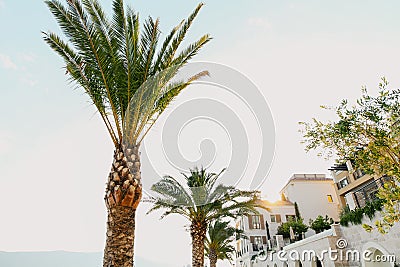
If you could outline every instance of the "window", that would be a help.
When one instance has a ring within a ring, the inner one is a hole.
[[[333,199],[332,195],[327,195],[327,199],[329,203],[333,203]]]
[[[281,223],[281,215],[277,214],[272,214],[270,215],[271,219],[271,222],[276,223]]]
[[[340,180],[337,184],[338,189],[340,189],[348,185],[349,184],[348,179],[346,176],[344,179]]]
[[[252,221],[253,227],[253,229],[261,229],[261,219],[259,215],[253,215]]]
[[[291,221],[295,221],[296,217],[295,215],[288,215],[284,216],[286,217],[286,219],[287,222]]]
[[[254,239],[253,247],[253,251],[257,251],[262,250],[262,237],[260,236],[255,236]]]
[[[254,239],[254,243],[257,244],[262,244],[262,237],[260,236],[255,236]]]
[[[262,236],[250,236],[250,243],[252,244],[253,250],[254,251],[258,251],[263,249],[263,240]]]

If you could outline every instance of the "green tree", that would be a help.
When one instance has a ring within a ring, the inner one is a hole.
[[[355,167],[361,169],[365,172],[377,176],[389,175],[399,182],[400,172],[400,148],[399,144],[400,138],[400,89],[389,89],[387,80],[383,78],[376,96],[370,95],[365,87],[362,90],[362,95],[354,105],[349,105],[348,100],[344,100],[335,108],[329,108],[336,112],[337,120],[329,122],[322,122],[316,119],[311,123],[302,122],[303,128],[302,130],[307,151],[312,150],[319,150],[319,155],[328,157],[335,156],[340,163],[350,159],[355,163]],[[400,220],[399,190],[395,182],[386,184],[385,188],[381,190],[377,196],[384,200],[383,220],[376,222],[376,227],[384,234],[392,225]]]
[[[204,168],[200,169],[196,168],[189,171],[190,175],[183,174],[186,186],[180,183],[174,178],[170,176],[166,176],[152,186],[152,190],[159,195],[156,197],[152,197],[150,201],[154,204],[149,213],[153,211],[161,209],[165,210],[161,217],[162,218],[170,214],[177,214],[182,216],[189,220],[190,224],[190,232],[192,240],[192,267],[203,267],[204,263],[205,241],[208,227],[212,221],[225,218],[235,218],[242,216],[258,213],[255,208],[261,204],[258,200],[256,191],[241,191],[231,186],[227,186],[216,183],[222,172],[218,174],[206,172]]]
[[[67,0],[65,6],[57,0],[49,0],[45,2],[61,28],[66,40],[52,32],[43,33],[44,40],[66,63],[66,74],[88,95],[103,121],[115,147],[113,162],[107,183],[105,200],[108,212],[107,233],[103,265],[105,267],[121,267],[133,265],[134,247],[135,211],[141,199],[142,189],[139,147],[144,137],[168,104],[185,88],[192,82],[207,73],[200,73],[187,80],[177,83],[168,83],[177,71],[195,55],[210,39],[209,35],[204,35],[184,49],[180,45],[202,6],[201,3],[188,18],[180,23],[167,34],[160,47],[158,47],[160,36],[159,19],[147,18],[143,23],[143,29],[140,29],[139,16],[132,8],[124,6],[123,0],[113,0],[112,18],[107,17],[97,0]],[[163,81],[159,87],[141,86],[152,77]]]
[[[326,230],[330,229],[332,224],[334,223],[333,219],[328,217],[327,215],[324,217],[320,215],[314,220],[310,219],[309,224],[311,229],[312,229],[317,233],[319,233],[325,230]]]
[[[209,259],[210,263],[210,267],[216,267],[217,260],[223,260],[227,259],[232,263],[233,259],[232,255],[236,252],[235,248],[232,244],[232,241],[244,237],[243,231],[230,226],[228,221],[223,221],[218,220],[209,225],[208,232],[205,242],[205,254]]]
[[[308,226],[304,224],[303,219],[300,219],[296,220],[290,220],[287,222],[283,223],[278,227],[277,232],[278,235],[283,235],[283,237],[288,238],[290,237],[290,227],[292,227],[294,234],[298,236],[301,236],[301,234],[307,232],[308,228]]]

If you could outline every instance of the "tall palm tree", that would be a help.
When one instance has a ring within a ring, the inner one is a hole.
[[[178,83],[169,83],[180,68],[192,58],[210,39],[209,35],[204,35],[184,49],[179,49],[187,32],[202,6],[200,3],[188,18],[182,21],[166,35],[162,45],[158,47],[160,37],[159,20],[150,17],[145,20],[143,30],[139,26],[139,15],[132,8],[124,6],[123,0],[113,0],[112,18],[107,17],[97,0],[67,0],[65,5],[56,0],[47,0],[45,2],[58,23],[67,40],[51,32],[43,33],[43,38],[55,52],[61,56],[66,65],[66,72],[72,81],[82,88],[90,98],[103,121],[115,147],[113,163],[108,178],[105,200],[108,213],[107,232],[103,263],[103,267],[124,267],[133,265],[134,246],[135,212],[141,199],[142,189],[139,147],[144,137],[160,115],[174,98],[193,81],[207,73],[202,72]],[[158,79],[162,81],[157,88],[142,85],[151,79],[153,83]],[[162,72],[172,68],[172,71]]]
[[[218,174],[206,172],[204,168],[200,169],[196,168],[190,170],[190,175],[183,174],[184,178],[186,182],[186,186],[179,183],[174,177],[166,176],[152,186],[152,190],[159,195],[150,199],[154,204],[148,213],[161,209],[165,210],[161,218],[171,214],[178,214],[183,216],[189,220],[190,224],[190,232],[192,240],[192,267],[204,267],[204,262],[205,240],[208,227],[211,221],[223,218],[235,218],[246,215],[257,213],[255,208],[258,206],[257,195],[256,191],[241,191],[231,186],[227,186],[216,183],[222,171]]]
[[[232,244],[233,240],[245,237],[242,230],[237,229],[229,225],[229,221],[222,221],[218,220],[213,223],[209,225],[207,237],[205,241],[205,249],[206,255],[209,259],[210,263],[210,267],[216,267],[217,260],[226,260],[233,261],[232,255],[236,252],[235,248]]]

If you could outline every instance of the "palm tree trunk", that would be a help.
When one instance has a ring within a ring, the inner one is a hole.
[[[204,267],[204,243],[206,236],[206,234],[207,224],[203,222],[192,222],[190,229],[191,230],[192,244],[192,267]]]
[[[114,159],[108,179],[105,198],[108,214],[106,241],[103,262],[103,267],[133,267],[135,227],[135,215],[136,209],[141,199],[142,194],[142,190],[140,169],[139,146],[135,146],[124,151],[121,145],[114,153]]]
[[[209,257],[210,265],[210,267],[216,267],[217,261],[217,257],[216,253],[214,249],[210,249],[208,257]]]

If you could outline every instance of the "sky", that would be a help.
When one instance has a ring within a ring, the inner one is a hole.
[[[22,1],[0,0],[0,186],[1,190],[0,251],[39,251],[56,250],[79,251],[102,251],[104,244],[106,215],[103,200],[104,187],[112,158],[113,146],[98,115],[85,94],[67,81],[62,61],[43,43],[41,31],[59,31],[56,23],[42,1]],[[327,173],[334,160],[319,159],[315,153],[305,153],[298,123],[316,117],[325,120],[333,119],[334,115],[321,109],[320,105],[334,106],[343,98],[355,99],[364,85],[372,92],[376,91],[381,76],[386,76],[392,87],[400,86],[400,55],[399,2],[394,0],[378,1],[374,0],[334,1],[255,0],[247,1],[207,0],[185,41],[193,40],[207,32],[214,38],[196,57],[196,61],[215,62],[232,68],[251,80],[267,101],[275,126],[267,133],[275,138],[274,159],[267,178],[260,188],[264,196],[272,200],[277,199],[279,191],[293,173]],[[247,134],[248,151],[246,178],[251,180],[263,148],[251,112],[236,97],[218,89],[199,85],[187,90],[177,99],[148,136],[143,147],[151,165],[160,176],[164,174],[178,175],[179,171],[157,150],[169,115],[181,105],[197,98],[213,99],[229,107],[239,118]],[[138,210],[135,254],[145,259],[155,259],[176,266],[183,266],[190,263],[190,239],[185,227],[189,223],[176,215],[159,221],[159,213],[144,215],[150,207],[144,202]],[[210,120],[198,120],[181,128],[181,136],[172,142],[179,142],[179,151],[192,162],[202,162],[204,139],[212,140],[216,155],[210,170],[217,171],[229,165],[232,145],[228,139],[234,134]],[[197,6],[197,1],[127,0],[144,19],[149,15],[161,18],[161,31],[166,33]],[[144,178],[154,174],[152,168],[144,166],[141,173]],[[103,0],[104,8],[110,12],[111,2]]]

